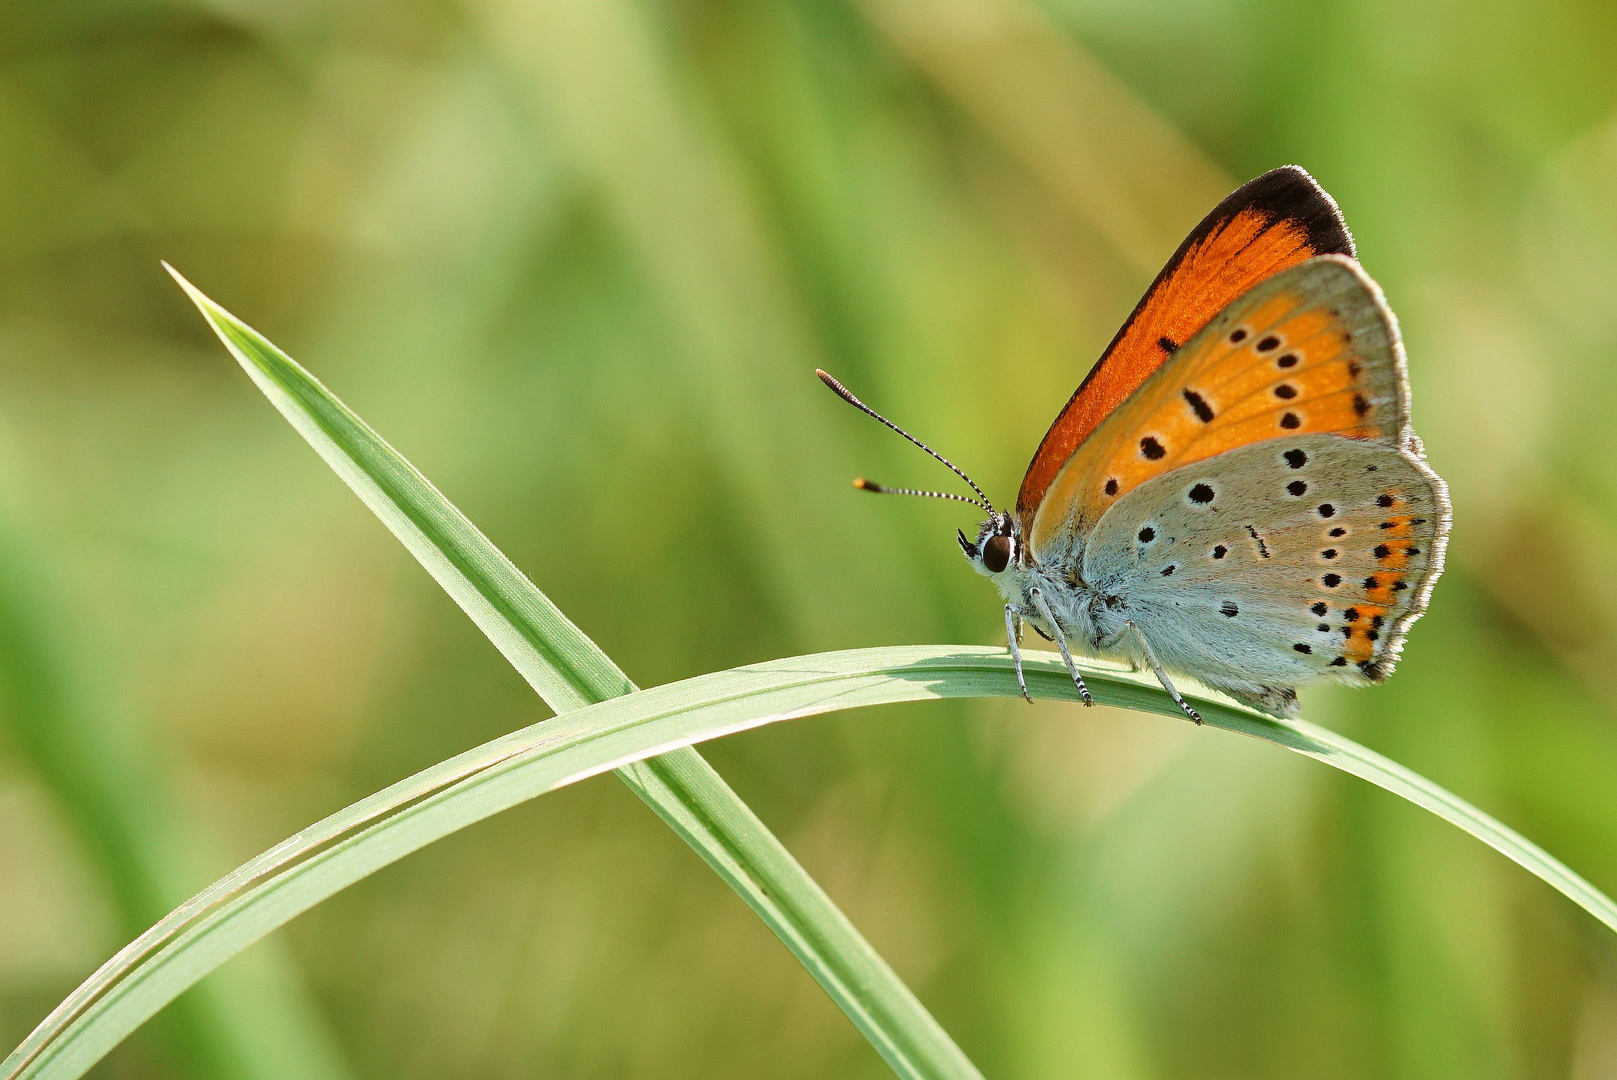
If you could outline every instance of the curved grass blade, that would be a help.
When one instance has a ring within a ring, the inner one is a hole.
[[[204,878],[197,836],[167,796],[173,782],[141,738],[142,724],[127,714],[104,679],[105,658],[87,634],[75,633],[67,600],[41,546],[14,521],[0,517],[0,725],[71,824],[126,932],[134,935]],[[212,981],[177,1006],[160,1033],[189,1076],[219,1080],[268,1080],[289,1074],[314,1080],[341,1080],[351,1075],[321,1012],[291,954],[279,943],[222,979]]]
[[[37,1048],[25,1066],[7,1075],[65,1080],[78,1076],[167,1002],[232,956],[324,898],[445,835],[551,790],[666,750],[778,721],[866,705],[937,698],[1018,695],[1009,659],[1001,649],[940,646],[866,649],[786,659],[707,675],[621,697],[513,733],[395,785],[310,828],[203,894],[164,944]],[[1517,862],[1617,931],[1617,906],[1577,874],[1511,829],[1430,781],[1347,739],[1304,722],[1277,721],[1223,701],[1197,696],[1196,704],[1209,726],[1268,741],[1370,781],[1448,820]],[[1084,665],[1091,692],[1103,703],[1179,718],[1178,708],[1156,684],[1135,674],[1097,665]],[[1038,697],[1074,700],[1074,686],[1054,657],[1025,657],[1029,690]]]
[[[409,462],[291,358],[168,268],[260,390],[436,579],[555,712],[565,713],[636,689],[630,679]],[[617,775],[710,865],[777,934],[900,1077],[980,1080],[980,1074],[904,984],[776,838],[695,750],[681,749],[662,759],[633,763]]]

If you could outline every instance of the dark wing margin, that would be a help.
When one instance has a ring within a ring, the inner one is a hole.
[[[1229,195],[1186,237],[1048,430],[1027,469],[1017,499],[1016,508],[1026,533],[1051,482],[1078,445],[1176,350],[1233,300],[1272,275],[1323,253],[1356,257],[1353,240],[1335,202],[1304,169],[1290,164],[1253,179]]]

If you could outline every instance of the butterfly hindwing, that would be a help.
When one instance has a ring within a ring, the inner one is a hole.
[[[1082,565],[1083,580],[1104,596],[1116,596],[1169,669],[1196,673],[1204,681],[1271,709],[1298,684],[1333,677],[1348,682],[1381,682],[1392,672],[1409,625],[1422,613],[1432,584],[1441,571],[1449,514],[1444,484],[1413,452],[1400,446],[1318,434],[1277,438],[1174,469],[1136,487],[1109,507],[1088,539]]]
[[[1196,227],[1178,249],[1045,435],[1024,476],[1016,506],[1025,533],[1063,463],[1122,402],[1217,313],[1263,279],[1324,253],[1354,256],[1353,242],[1334,202],[1302,168],[1287,166],[1260,176],[1233,192]]]
[[[1033,523],[1030,539],[1035,556],[1046,563],[1075,556],[1083,537],[1107,509],[1139,485],[1179,467],[1265,440],[1308,434],[1332,434],[1397,446],[1409,442],[1406,378],[1396,324],[1375,286],[1354,261],[1327,255],[1292,268],[1255,287],[1224,310],[1118,408],[1068,460],[1051,485]]]

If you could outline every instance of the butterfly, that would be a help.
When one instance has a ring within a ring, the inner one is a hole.
[[[988,512],[974,540],[956,530],[963,554],[1002,593],[1008,643],[1023,696],[1028,697],[1019,648],[1024,623],[1055,642],[1085,704],[1093,704],[1072,652],[1115,658],[1149,667],[1190,719],[1201,722],[1168,673],[1187,675],[1273,716],[1297,715],[1296,687],[1325,680],[1358,685],[1384,682],[1393,671],[1411,624],[1422,614],[1441,570],[1451,519],[1446,484],[1429,466],[1410,420],[1410,391],[1397,322],[1378,287],[1358,264],[1353,241],[1335,202],[1302,168],[1287,165],[1252,180],[1229,195],[1188,235],[1050,427],[1027,468],[1013,511],[998,511],[975,481],[941,455],[869,407],[823,370],[816,373],[834,392],[941,461],[970,486],[976,497],[855,482],[862,490],[956,499]]]

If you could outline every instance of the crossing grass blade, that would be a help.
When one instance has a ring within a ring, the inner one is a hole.
[[[407,779],[305,830],[218,883],[170,918],[117,978],[94,988],[75,1015],[29,1041],[8,1062],[7,1076],[68,1080],[77,1076],[170,1000],[236,954],[319,901],[437,839],[549,791],[668,750],[778,721],[873,704],[941,698],[1018,695],[1013,671],[1003,649],[910,645],[791,658],[715,673],[611,699],[507,735]],[[1537,875],[1616,931],[1617,906],[1569,868],[1511,829],[1432,782],[1346,738],[1303,722],[1276,721],[1220,700],[1196,697],[1196,705],[1210,727],[1268,741],[1370,781],[1450,821]],[[1137,674],[1090,664],[1084,670],[1097,702],[1181,718],[1177,707],[1158,686]],[[1027,657],[1028,689],[1037,697],[1074,700],[1075,688],[1056,659]]]
[[[463,515],[425,477],[301,366],[169,268],[238,362],[280,412],[404,544],[556,713],[564,713],[635,690],[631,680]],[[775,837],[695,750],[681,749],[653,760],[632,763],[617,771],[620,778],[714,869],[785,943],[901,1077],[975,1078],[979,1073],[917,999]]]

